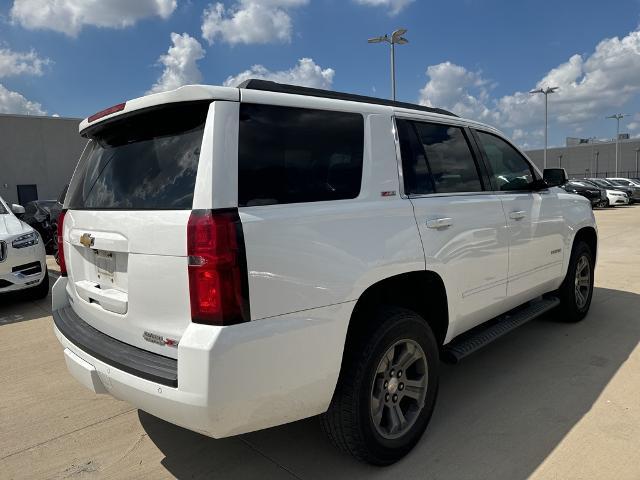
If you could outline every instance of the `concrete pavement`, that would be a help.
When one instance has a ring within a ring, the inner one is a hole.
[[[181,429],[107,396],[97,396],[82,387],[68,375],[60,347],[52,331],[49,300],[28,303],[18,298],[0,300],[0,478],[299,478],[510,479],[640,479],[640,247],[640,207],[620,207],[596,212],[601,236],[592,311],[584,322],[570,326],[542,318],[524,326],[456,366],[443,366],[439,402],[428,430],[416,449],[398,464],[382,469],[360,464],[333,449],[324,437],[315,418],[234,438],[215,440]]]

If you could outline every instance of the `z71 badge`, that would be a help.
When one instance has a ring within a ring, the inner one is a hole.
[[[166,338],[160,335],[156,334],[146,331],[144,331],[143,336],[144,339],[149,342],[164,346],[178,347],[179,341],[174,339]]]

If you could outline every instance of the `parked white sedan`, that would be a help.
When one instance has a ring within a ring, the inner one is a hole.
[[[26,290],[25,294],[32,298],[44,298],[49,292],[49,283],[46,262],[45,250],[39,234],[30,226],[16,217],[15,213],[24,213],[24,207],[15,204],[10,207],[0,196],[0,293],[11,292],[21,290]]]
[[[616,190],[612,190],[606,189],[606,191],[608,202],[607,206],[624,205],[629,205],[629,198],[626,193]]]

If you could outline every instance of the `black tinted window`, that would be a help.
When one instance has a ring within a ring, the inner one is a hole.
[[[526,190],[530,189],[533,178],[533,171],[527,160],[514,148],[503,140],[491,134],[478,131],[478,136],[488,162],[491,173],[494,186],[499,190],[503,191]]]
[[[359,114],[263,105],[243,104],[241,108],[239,136],[239,178],[238,193],[240,206],[249,206],[357,198],[361,185],[364,133],[363,117]]]
[[[68,209],[191,209],[200,149],[209,102],[194,102],[190,103],[171,104],[129,115],[103,125],[99,124],[89,132],[89,137],[93,140],[82,158],[68,191]]]
[[[462,128],[448,125],[414,122],[416,129],[426,157],[431,177],[436,193],[463,192],[474,192],[483,190],[477,165]]]
[[[407,120],[398,119],[396,122],[401,150],[405,191],[406,194],[426,194],[434,192],[433,180],[429,171],[425,154],[422,146],[418,139],[413,123]]]

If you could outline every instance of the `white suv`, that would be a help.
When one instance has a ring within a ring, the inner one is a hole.
[[[0,196],[0,295],[12,292],[20,292],[28,298],[39,299],[46,297],[49,292],[49,281],[47,269],[45,249],[41,238],[37,231],[26,223],[17,218],[15,214],[24,214],[25,210],[21,205],[14,204],[10,207]]]
[[[333,443],[362,460],[376,464],[391,464],[409,451],[426,428],[436,400],[440,359],[455,361],[524,322],[553,308],[567,322],[584,318],[591,302],[597,243],[595,220],[588,200],[555,187],[567,179],[563,170],[550,170],[545,181],[529,160],[494,128],[460,118],[443,110],[251,79],[239,88],[188,86],[118,104],[81,122],[80,133],[90,139],[73,176],[59,223],[61,276],[53,290],[53,318],[70,373],[94,392],[110,394],[170,422],[219,439],[320,414]]]

